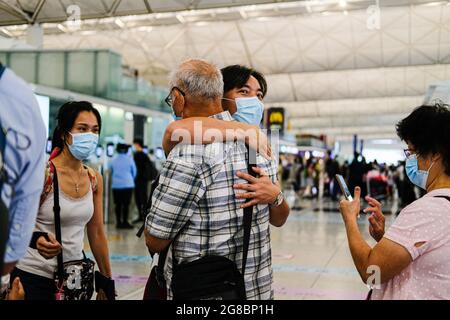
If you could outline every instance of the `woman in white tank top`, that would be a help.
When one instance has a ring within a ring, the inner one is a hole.
[[[56,170],[59,184],[59,196],[61,224],[61,234],[62,246],[55,238],[55,222],[53,209],[54,201],[53,188],[51,184],[45,183],[32,241],[25,257],[18,263],[11,276],[11,282],[18,276],[21,280],[25,291],[25,298],[29,300],[55,300],[55,290],[54,273],[57,267],[57,255],[63,250],[64,262],[83,258],[84,237],[86,228],[90,247],[97,263],[97,267],[103,275],[112,279],[107,240],[103,224],[103,185],[102,176],[97,172],[83,165],[82,161],[88,158],[94,151],[97,144],[101,126],[100,113],[88,102],[70,102],[63,105],[58,112],[58,123],[53,136],[54,149],[50,159]],[[105,298],[101,291],[97,298]]]

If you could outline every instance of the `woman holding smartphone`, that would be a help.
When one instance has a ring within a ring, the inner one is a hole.
[[[405,151],[406,159],[406,173],[411,182],[427,192],[424,196],[403,209],[391,227],[385,232],[385,223],[380,203],[373,198],[365,197],[370,206],[363,211],[372,214],[369,218],[371,234],[378,243],[372,249],[362,236],[357,223],[357,216],[360,210],[360,199],[361,189],[356,187],[353,201],[341,200],[341,211],[347,232],[349,246],[356,267],[363,281],[373,288],[371,299],[377,300],[381,299],[406,300],[439,299],[450,300],[450,138],[450,110],[448,106],[437,105],[435,106],[422,106],[414,110],[409,116],[398,123],[397,128],[398,136],[409,145]]]
[[[88,102],[70,102],[63,105],[59,110],[57,118],[57,124],[53,136],[54,149],[48,163],[45,181],[33,237],[26,255],[17,265],[11,275],[11,283],[18,276],[24,288],[26,300],[55,300],[57,296],[57,290],[55,282],[55,273],[58,268],[57,258],[62,251],[64,261],[79,261],[83,259],[84,238],[86,229],[90,246],[101,274],[112,282],[107,240],[103,224],[103,182],[101,174],[84,165],[83,161],[95,152],[101,128],[101,118],[99,112]],[[60,213],[61,242],[56,239],[55,202],[55,192],[52,188],[57,173]],[[105,299],[104,292],[100,291],[98,298]]]

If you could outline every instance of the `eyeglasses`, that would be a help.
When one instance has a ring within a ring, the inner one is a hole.
[[[173,87],[170,91],[168,95],[165,99],[166,100],[164,100],[167,105],[172,108],[173,99],[172,98],[172,92],[174,89],[178,90],[183,97],[185,97],[185,93],[180,89],[177,87]]]
[[[405,155],[407,159],[409,158],[414,154],[416,153],[412,151],[414,150],[409,149],[405,149],[403,150]]]

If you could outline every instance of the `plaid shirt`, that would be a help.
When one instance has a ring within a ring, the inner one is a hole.
[[[236,198],[237,191],[232,188],[235,183],[246,183],[246,181],[236,176],[237,171],[247,172],[247,148],[243,142],[227,142],[204,145],[194,145],[180,144],[172,150],[162,169],[158,186],[154,191],[151,209],[146,221],[146,228],[153,237],[173,240],[179,231],[183,229],[173,243],[165,265],[165,277],[167,282],[169,299],[171,296],[170,283],[172,271],[172,254],[174,254],[178,263],[190,262],[206,255],[214,255],[223,256],[235,262],[240,271],[242,267],[243,245],[243,211],[240,207],[245,200]],[[259,205],[253,206],[253,215],[247,263],[244,277],[248,299],[260,300],[273,299],[271,253],[268,205]],[[269,161],[257,154],[257,165],[268,173],[273,182],[277,181],[275,161]],[[229,121],[233,120],[228,111],[213,116],[214,118]]]

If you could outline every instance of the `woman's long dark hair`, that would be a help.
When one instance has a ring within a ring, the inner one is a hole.
[[[65,142],[62,137],[71,130],[74,124],[76,119],[81,112],[85,111],[94,113],[97,119],[99,127],[99,132],[101,129],[101,118],[100,114],[97,109],[95,109],[91,103],[86,101],[72,101],[64,104],[60,107],[56,120],[57,120],[57,124],[54,131],[52,141],[53,148],[59,148],[59,153],[63,150]]]

